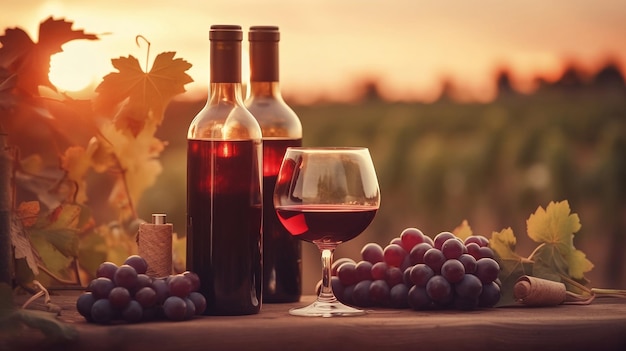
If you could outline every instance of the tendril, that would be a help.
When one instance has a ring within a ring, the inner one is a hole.
[[[142,39],[147,45],[146,59],[145,68],[145,72],[148,72],[149,58],[150,52],[150,48],[151,44],[149,40],[142,35],[137,35],[135,39],[136,43],[138,47],[141,47],[139,40],[140,39]]]

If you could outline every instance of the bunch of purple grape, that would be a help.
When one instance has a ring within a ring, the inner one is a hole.
[[[123,264],[119,266],[111,262],[104,262],[98,267],[95,278],[88,285],[85,292],[78,297],[76,304],[77,310],[87,321],[102,324],[106,324],[116,321],[124,321],[130,323],[153,320],[164,318],[174,321],[186,320],[203,313],[206,307],[206,298],[198,292],[200,281],[198,275],[190,271],[165,277],[155,278],[146,275],[148,265],[142,257],[137,255],[132,255],[127,258]]]
[[[361,250],[361,261],[357,262],[347,258],[340,258],[333,265],[331,281],[334,293],[338,299],[344,303],[362,307],[372,307],[411,308],[415,310],[442,309],[451,308],[467,310],[483,307],[492,307],[500,300],[500,289],[498,277],[500,269],[486,237],[478,235],[471,236],[463,241],[450,232],[441,232],[432,239],[415,228],[407,228],[384,248],[375,243],[368,243]]]

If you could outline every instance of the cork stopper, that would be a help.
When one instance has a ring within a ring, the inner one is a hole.
[[[156,214],[152,214],[152,224],[166,224],[166,214],[163,214],[160,213]]]
[[[562,283],[534,277],[530,276],[521,276],[514,286],[514,296],[516,300],[527,306],[554,306],[564,303],[567,295],[565,285]]]
[[[250,44],[250,82],[279,82],[279,46],[280,36],[279,27],[275,26],[251,26],[249,30],[248,37]]]
[[[211,25],[209,36],[210,42],[210,83],[241,83],[241,42],[243,38],[243,33],[240,25]]]

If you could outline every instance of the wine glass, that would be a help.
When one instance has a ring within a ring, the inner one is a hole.
[[[362,315],[365,311],[348,306],[338,301],[333,292],[331,284],[331,271],[333,252],[338,245],[359,235],[366,229],[373,219],[380,205],[380,191],[374,166],[368,149],[363,147],[288,147],[282,162],[274,192],[274,203],[277,214],[282,224],[292,236],[315,244],[321,252],[322,264],[322,282],[320,291],[315,302],[306,307],[290,309],[290,314],[301,316],[320,316],[325,317]]]

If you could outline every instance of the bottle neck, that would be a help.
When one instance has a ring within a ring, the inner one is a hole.
[[[251,83],[258,82],[279,82],[279,66],[278,45],[278,41],[252,41],[250,44],[250,79]]]
[[[250,95],[253,97],[262,97],[271,98],[282,99],[280,89],[280,85],[278,81],[267,82],[257,81],[250,81]]]
[[[209,88],[210,93],[208,103],[211,105],[216,105],[222,102],[233,103],[243,105],[243,98],[242,87],[241,83],[235,82],[237,83],[211,82]]]

